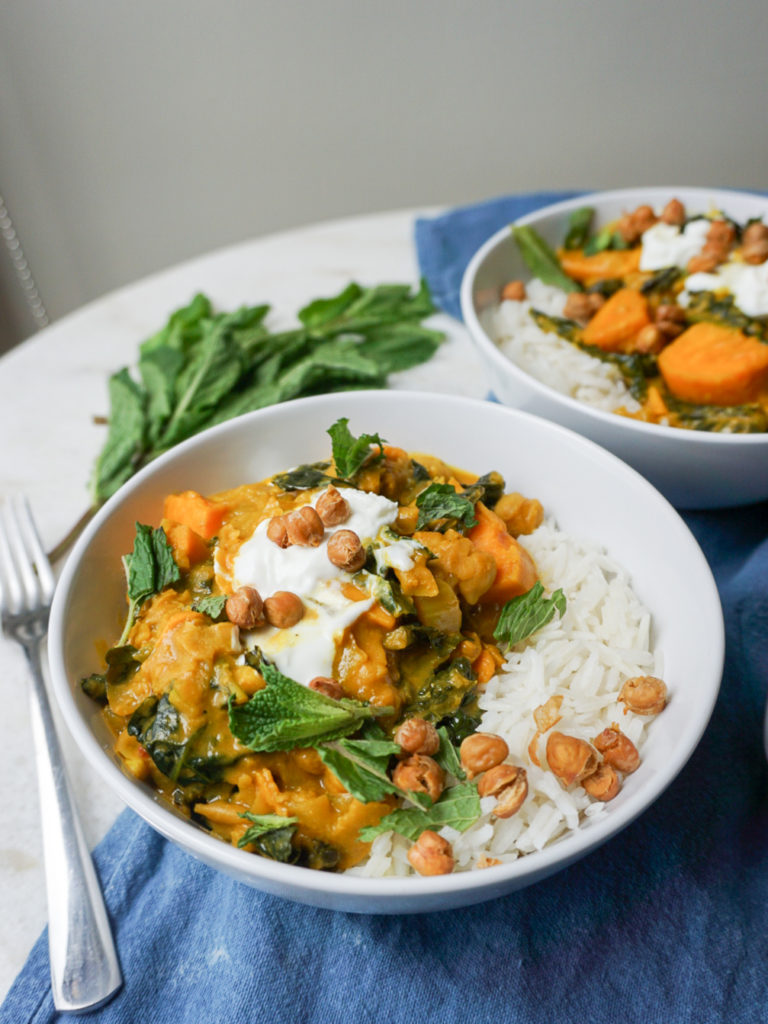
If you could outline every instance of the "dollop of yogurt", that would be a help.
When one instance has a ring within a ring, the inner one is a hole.
[[[657,270],[672,266],[686,267],[691,258],[699,254],[704,246],[711,222],[706,219],[696,219],[686,224],[682,232],[678,226],[658,222],[642,234],[642,251],[640,261],[640,270],[645,271]]]
[[[361,600],[353,600],[343,592],[343,584],[351,582],[351,575],[332,564],[327,553],[328,539],[339,530],[353,530],[364,545],[374,542],[377,563],[406,571],[414,565],[412,553],[420,549],[416,543],[392,534],[388,528],[397,518],[398,504],[384,497],[352,488],[339,488],[350,506],[350,517],[336,527],[326,527],[322,543],[317,547],[292,546],[282,549],[267,537],[267,521],[262,522],[241,546],[234,560],[232,585],[234,589],[244,586],[254,586],[265,599],[277,591],[291,591],[301,598],[305,607],[304,617],[293,627],[281,629],[266,627],[248,633],[244,639],[247,647],[258,646],[283,674],[305,685],[315,676],[331,676],[337,648],[346,629],[373,604],[374,598],[369,596]],[[315,506],[319,493],[310,504]]]
[[[714,273],[699,273],[691,275],[685,279],[685,292],[681,296],[681,305],[687,304],[687,294],[703,291],[715,292],[725,290],[732,294],[736,305],[746,316],[757,317],[768,315],[768,262],[755,265],[732,262],[718,267]]]

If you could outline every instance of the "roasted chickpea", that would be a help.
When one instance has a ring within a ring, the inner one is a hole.
[[[478,793],[480,797],[497,796],[497,804],[492,812],[493,816],[500,818],[509,818],[519,810],[528,794],[527,773],[522,767],[506,764],[499,764],[489,770],[483,775],[478,784]]]
[[[656,715],[663,710],[667,702],[667,689],[665,684],[660,678],[649,676],[641,676],[628,679],[623,685],[617,700],[625,704],[626,709],[640,715]]]
[[[509,749],[505,740],[498,735],[478,732],[466,737],[462,742],[460,748],[460,758],[461,764],[469,779],[498,765],[506,759],[509,754]]]
[[[526,498],[517,492],[513,492],[502,496],[494,507],[494,512],[504,521],[508,533],[515,537],[532,533],[542,523],[544,515],[542,504],[536,499]]]
[[[409,791],[427,793],[434,802],[438,800],[442,792],[444,783],[444,774],[442,768],[431,757],[420,754],[415,754],[398,763],[393,772],[392,781],[401,789]]]
[[[240,588],[226,600],[225,613],[230,622],[245,630],[253,629],[264,624],[263,608],[264,604],[260,595],[256,589],[252,587],[245,586]]]
[[[685,310],[681,307],[674,303],[660,304],[656,311],[656,317],[655,322],[665,341],[671,340],[683,332],[686,326],[686,319]]]
[[[620,787],[620,782],[615,770],[611,765],[603,763],[591,774],[581,781],[581,785],[589,795],[595,799],[606,802],[612,799],[618,794]]]
[[[514,280],[507,283],[502,289],[501,296],[501,300],[523,301],[526,297],[526,290],[524,282],[520,280]]]
[[[337,489],[331,484],[316,502],[316,510],[323,524],[327,527],[339,525],[347,520],[351,513],[349,504]]]
[[[735,240],[735,230],[733,225],[726,221],[722,220],[712,220],[707,236],[706,244],[711,247],[715,247],[723,251],[726,255]]]
[[[410,755],[415,754],[431,755],[436,753],[440,746],[440,739],[434,725],[419,717],[414,717],[401,723],[395,732],[393,738],[395,743],[399,744],[403,752]]]
[[[324,526],[316,510],[309,505],[305,505],[287,514],[284,518],[288,540],[292,545],[318,547],[324,537]]]
[[[285,520],[285,516],[275,516],[270,519],[267,526],[267,538],[281,548],[287,548],[290,544]]]
[[[605,763],[627,774],[634,772],[640,764],[640,758],[636,747],[632,741],[617,728],[611,727],[603,730],[593,741],[594,746],[602,755]]]
[[[663,346],[663,340],[661,332],[658,326],[654,324],[647,324],[637,333],[633,346],[633,350],[640,353],[645,353],[658,352]]]
[[[569,786],[594,772],[598,763],[595,751],[587,741],[558,732],[552,732],[548,738],[546,746],[546,757],[549,768],[565,786]]]
[[[673,197],[665,206],[661,214],[661,220],[667,224],[679,226],[683,224],[685,219],[685,206],[677,199]]]
[[[268,623],[277,628],[289,628],[299,622],[304,614],[304,606],[301,600],[296,594],[286,591],[278,591],[264,601],[264,612]]]
[[[700,273],[708,273],[714,270],[721,261],[719,255],[715,252],[702,250],[701,253],[691,258],[688,263],[686,269],[689,274]]]
[[[744,229],[742,240],[742,256],[745,262],[751,264],[759,264],[765,262],[768,257],[768,225],[761,222],[753,222]]]
[[[319,676],[313,678],[308,684],[309,688],[333,700],[339,700],[344,696],[344,692],[338,681],[333,678]]]
[[[564,308],[563,315],[568,319],[574,320],[582,324],[586,324],[604,303],[603,297],[598,293],[587,294],[579,292],[572,292],[568,295]]]
[[[430,876],[451,873],[455,863],[450,843],[434,831],[426,830],[421,834],[419,838],[409,851],[408,859],[414,869],[421,875]]]
[[[332,564],[348,572],[357,572],[364,565],[366,558],[366,553],[357,534],[350,530],[338,530],[329,540],[327,546],[328,557]]]

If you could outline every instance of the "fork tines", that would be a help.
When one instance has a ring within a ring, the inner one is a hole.
[[[55,577],[43,548],[33,519],[28,501],[24,495],[15,495],[4,499],[0,507],[0,604],[4,619],[24,614],[47,611],[50,606],[55,584]]]

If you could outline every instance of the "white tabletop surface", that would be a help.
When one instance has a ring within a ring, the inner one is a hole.
[[[312,298],[334,294],[353,279],[363,284],[418,280],[418,271],[412,237],[414,213],[405,211],[326,223],[249,242],[204,256],[120,290],[63,319],[0,359],[0,495],[21,491],[28,495],[46,548],[51,549],[88,507],[87,483],[92,464],[105,436],[105,427],[93,423],[93,416],[107,414],[107,379],[111,373],[135,359],[139,342],[159,328],[173,309],[188,302],[197,290],[207,293],[219,310],[268,301],[272,307],[269,323],[277,327],[293,325],[295,311]],[[0,636],[0,683],[4,692],[4,712],[0,719],[0,777],[3,781],[4,826],[0,847],[0,1001],[4,997],[46,921],[46,902],[27,693],[26,667],[21,650]],[[397,387],[485,396],[488,381],[462,325],[446,316],[437,316],[429,324],[447,332],[448,340],[427,366],[396,375],[390,382]],[[60,721],[59,730],[89,845],[96,845],[123,808],[88,767]]]

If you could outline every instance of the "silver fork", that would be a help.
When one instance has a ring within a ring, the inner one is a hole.
[[[45,555],[26,498],[19,497],[6,500],[0,510],[0,604],[3,633],[23,646],[34,683],[30,691],[32,727],[39,785],[49,920],[49,944],[53,1003],[59,1011],[91,1010],[107,1001],[123,983],[101,890],[83,835],[67,778],[42,675],[40,644],[46,634],[55,578]]]

